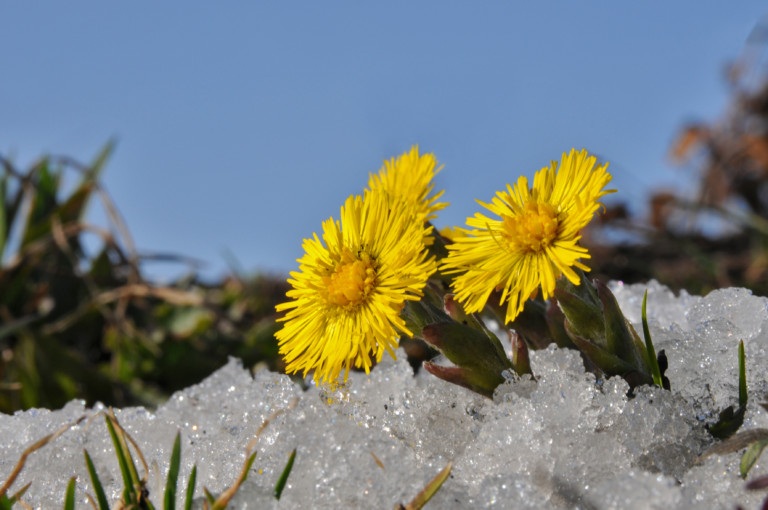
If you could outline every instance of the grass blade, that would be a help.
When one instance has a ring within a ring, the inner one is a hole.
[[[26,492],[32,484],[32,482],[29,482],[13,495],[11,496],[10,500],[12,504],[15,504]]]
[[[426,486],[409,504],[404,507],[405,510],[420,510],[434,495],[440,488],[445,481],[450,475],[452,468],[452,462],[449,462],[447,466],[434,478]]]
[[[132,480],[125,453],[119,440],[117,434],[109,416],[105,415],[106,424],[114,446],[124,485],[124,502],[126,505],[136,502],[135,494],[133,490],[134,485]]]
[[[91,458],[87,451],[84,448],[84,455],[88,471],[96,494],[99,510],[109,510],[109,504],[105,492],[98,476]]]
[[[742,478],[746,478],[748,473],[754,465],[762,453],[766,446],[768,446],[768,439],[763,439],[765,440],[758,441],[750,445],[742,456],[740,464],[740,473]]]
[[[116,139],[109,139],[91,164],[84,176],[83,182],[88,182],[98,180],[101,176],[102,172],[106,165],[106,164],[115,148],[116,144]]]
[[[193,465],[189,478],[186,493],[185,501],[184,506],[184,510],[191,510],[192,506],[195,487],[196,481],[196,465]]]
[[[0,495],[0,510],[11,509],[14,504],[18,502],[23,495],[29,488],[33,482],[29,482],[13,495],[9,498],[5,495]]]
[[[129,507],[132,504],[144,509],[154,510],[154,506],[147,498],[146,479],[140,478],[128,445],[129,440],[133,446],[136,453],[143,466],[144,473],[148,473],[148,466],[138,445],[120,424],[111,408],[107,417],[112,431],[120,431],[113,436],[113,441],[116,440],[120,451],[123,455],[124,463],[129,479],[132,482],[130,487],[126,486],[123,493],[126,494],[126,501],[130,501]]]
[[[72,477],[69,482],[66,491],[65,499],[63,508],[66,510],[75,510],[75,485],[76,477]]]
[[[239,489],[242,483],[246,481],[250,469],[256,457],[257,452],[253,452],[246,460],[241,471],[240,475],[233,485],[220,494],[219,497],[211,502],[211,510],[222,510],[228,506],[229,502]],[[207,496],[209,494],[206,490]]]
[[[164,499],[164,510],[174,510],[175,506],[176,493],[180,462],[180,433],[177,432],[172,451],[166,485]]]
[[[215,508],[213,506],[216,502],[216,498],[205,488],[203,489],[206,500],[209,505],[211,505],[211,508]]]
[[[748,401],[746,377],[745,360],[745,353],[743,340],[740,340],[738,352],[739,360],[739,407],[745,407]]]
[[[647,354],[648,359],[654,384],[663,389],[663,383],[660,369],[654,347],[652,341],[647,319],[646,307],[647,301],[647,289],[644,294],[641,313],[643,331],[645,339]]]
[[[163,506],[164,510],[173,510],[176,506],[176,485],[179,480],[179,465],[181,462],[181,432],[176,432],[176,439],[173,443],[173,451],[171,451],[171,464],[168,470],[168,479],[165,483],[165,502]]]
[[[245,482],[248,476],[248,474],[256,457],[257,452],[254,452],[248,459],[247,463],[244,467],[242,474],[242,480],[239,482],[241,483]]]
[[[287,482],[288,477],[293,467],[294,462],[296,454],[297,449],[294,449],[291,454],[287,463],[276,485],[274,491],[274,495],[277,500],[279,500]]]
[[[6,198],[7,180],[7,173],[0,177],[0,260],[3,260],[3,254],[10,228],[7,224],[6,213],[6,206],[5,202]]]

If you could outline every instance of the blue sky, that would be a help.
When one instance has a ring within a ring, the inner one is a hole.
[[[105,175],[105,184],[125,218],[140,251],[178,253],[207,261],[204,274],[212,277],[226,272],[225,251],[231,252],[246,270],[283,273],[296,268],[302,242],[332,216],[350,193],[359,193],[384,160],[418,145],[445,165],[436,182],[450,205],[435,222],[438,226],[460,224],[477,209],[474,199],[489,200],[493,193],[522,174],[529,175],[572,147],[584,147],[610,162],[618,198],[639,207],[648,191],[662,186],[690,186],[690,179],[666,161],[670,141],[684,121],[717,118],[726,104],[727,88],[722,77],[725,63],[738,57],[751,30],[768,11],[763,2],[688,1],[684,2],[274,2],[107,2],[0,2],[0,152],[24,167],[43,153],[64,154],[89,162],[110,137],[119,142]],[[150,275],[169,276],[180,268],[148,265]]]

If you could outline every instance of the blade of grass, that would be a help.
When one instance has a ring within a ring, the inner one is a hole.
[[[764,439],[750,445],[742,456],[740,464],[740,473],[742,478],[746,478],[748,473],[754,465],[762,453],[766,446],[768,446],[768,439]]]
[[[143,455],[138,445],[133,439],[122,427],[114,414],[113,410],[110,407],[109,414],[105,414],[107,417],[112,431],[118,430],[119,434],[115,433],[113,440],[117,439],[124,456],[126,469],[132,483],[130,489],[127,485],[125,489],[133,498],[132,502],[138,504],[143,508],[154,510],[153,506],[149,500],[145,498],[146,488],[146,480],[139,477],[134,461],[127,443],[128,440],[133,446],[142,464],[145,473],[148,473],[148,467]]]
[[[170,464],[166,484],[164,499],[164,510],[175,510],[175,505],[176,493],[180,462],[180,433],[177,432],[171,455]]]
[[[277,500],[279,500],[281,496],[287,482],[288,477],[293,467],[294,462],[296,454],[297,449],[294,449],[291,454],[287,463],[275,487],[274,491],[274,495]]]
[[[739,406],[734,410],[732,405],[721,411],[717,422],[711,426],[707,427],[710,434],[719,439],[726,439],[735,433],[743,424],[748,400],[746,379],[745,356],[743,341],[740,340],[738,352],[739,374]]]
[[[440,488],[445,481],[450,475],[452,468],[452,462],[449,462],[447,466],[434,478],[426,486],[411,502],[404,507],[400,506],[406,510],[420,510],[434,495]]]
[[[7,174],[3,174],[0,178],[0,260],[3,260],[3,254],[7,239],[9,229],[7,224],[6,211],[6,206],[5,202],[6,198],[7,178]]]
[[[116,145],[116,140],[110,139],[97,155],[86,172],[83,181],[93,181],[99,178]]]
[[[206,502],[206,507],[207,509],[207,505],[213,505],[215,504],[216,500],[212,494],[205,488],[203,488],[204,494],[206,499],[205,504]],[[210,507],[213,508],[212,506]]]
[[[652,341],[647,319],[646,307],[647,301],[647,289],[644,294],[641,313],[643,331],[645,339],[647,354],[648,359],[654,384],[663,389],[663,383],[660,369],[654,347]]]
[[[247,479],[248,473],[256,457],[257,452],[253,452],[246,460],[241,471],[240,475],[233,485],[227,489],[216,499],[211,502],[211,510],[223,510],[234,496],[241,485]]]
[[[9,499],[4,495],[0,496],[0,500],[4,499],[10,503],[9,508],[19,501],[23,494],[28,490],[32,483],[33,482],[29,482],[13,495]]]
[[[255,436],[249,443],[246,448],[246,460],[239,476],[235,483],[221,494],[218,499],[214,499],[204,487],[204,491],[211,505],[211,510],[220,510],[224,509],[240,487],[246,480],[252,465],[256,457],[257,452],[251,453],[262,433],[271,422],[279,415],[291,409],[297,405],[299,398],[295,397],[291,403],[286,408],[277,410],[270,415],[262,424],[257,431]]]
[[[106,424],[115,449],[122,478],[123,478],[124,488],[123,496],[124,500],[124,504],[128,505],[136,502],[135,496],[133,488],[134,487],[127,461],[126,456],[111,420],[109,416],[105,414]]]
[[[385,470],[385,467],[381,460],[377,457],[373,451],[371,449],[370,453],[372,456],[377,465],[383,470]]]
[[[99,510],[109,510],[109,504],[105,492],[98,476],[91,458],[87,451],[84,448],[84,455],[87,467],[97,498]]]
[[[743,340],[740,340],[738,349],[739,363],[739,406],[744,407],[747,405],[748,401],[746,377],[745,358],[745,353]]]
[[[64,510],[75,510],[75,485],[76,477],[72,477],[69,482],[66,491],[65,500],[63,506]]]
[[[18,232],[24,222],[23,217],[27,209],[25,204],[28,204],[32,198],[32,187],[30,184],[35,168],[30,169],[26,175],[22,175],[12,167],[8,161],[0,157],[1,161],[5,167],[7,173],[9,173],[20,183],[14,195],[7,197],[7,202],[3,199],[7,208],[5,212],[6,236],[6,241],[11,237],[11,233],[15,227]],[[17,217],[22,219],[17,222]]]
[[[195,487],[196,481],[196,465],[193,465],[189,478],[187,486],[185,501],[184,506],[184,510],[191,510],[192,506]]]
[[[23,230],[22,237],[21,246],[24,247],[50,231],[49,226],[45,226],[46,218],[50,219],[51,212],[56,209],[57,205],[56,201],[59,184],[59,180],[57,175],[51,173],[49,169],[49,162],[47,158],[42,160],[36,170],[37,176],[34,187],[31,189],[32,193],[31,198],[31,208],[26,217],[26,223]]]
[[[12,496],[10,499],[13,502],[19,501],[20,499],[29,488],[32,484],[32,482],[29,482],[14,494]]]
[[[90,494],[86,493],[85,492],[85,496],[89,505],[95,510],[100,510],[98,507],[96,502]]]

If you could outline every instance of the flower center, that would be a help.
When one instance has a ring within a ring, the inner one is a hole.
[[[354,259],[350,261],[344,261],[335,269],[334,273],[323,278],[323,282],[326,286],[325,291],[328,303],[339,306],[357,305],[363,302],[374,288],[376,281],[376,274],[371,258],[365,254],[362,260]]]
[[[504,235],[510,243],[527,251],[540,252],[556,238],[558,227],[558,219],[556,210],[550,204],[531,201],[524,206],[522,213],[514,216],[504,215],[503,222]]]

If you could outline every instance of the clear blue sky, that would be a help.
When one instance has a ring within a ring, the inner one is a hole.
[[[88,162],[110,137],[119,141],[105,176],[105,183],[125,218],[141,251],[181,253],[208,261],[205,275],[220,275],[227,269],[222,251],[231,251],[246,270],[282,273],[296,268],[303,237],[309,237],[353,193],[359,193],[384,159],[402,153],[415,143],[446,166],[436,181],[451,205],[436,221],[437,226],[460,224],[477,209],[474,198],[487,200],[506,183],[533,172],[572,147],[585,147],[611,163],[618,198],[639,206],[649,189],[689,182],[665,159],[670,141],[684,120],[717,118],[726,103],[727,89],[721,74],[725,64],[739,55],[749,34],[768,8],[762,1],[524,2],[275,2],[4,2],[0,3],[0,151],[23,167],[43,153],[66,154]],[[149,274],[169,275],[172,268],[152,265]]]

